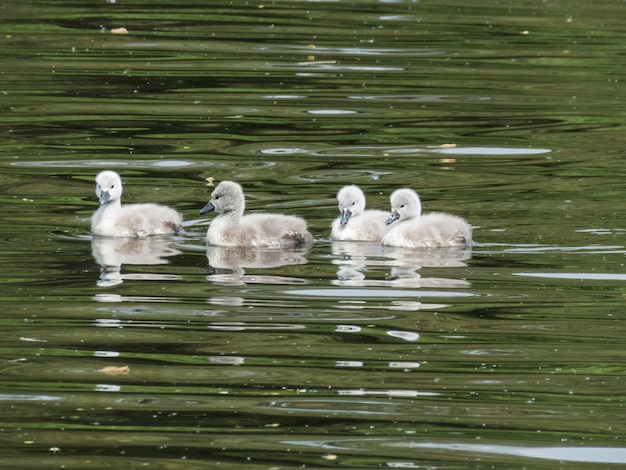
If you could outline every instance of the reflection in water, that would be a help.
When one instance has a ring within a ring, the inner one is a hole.
[[[249,283],[264,284],[306,284],[306,280],[302,278],[267,275],[246,275],[244,268],[273,268],[283,266],[305,264],[309,261],[306,257],[309,247],[295,248],[234,247],[227,247],[208,245],[206,254],[209,265],[213,269],[206,279],[217,284],[232,285],[241,285]]]
[[[338,266],[337,273],[337,280],[332,281],[334,285],[347,286],[377,286],[418,288],[423,287],[439,287],[458,288],[469,287],[470,283],[463,279],[424,277],[417,271],[424,267],[466,267],[465,261],[471,257],[471,249],[466,248],[407,249],[391,247],[382,247],[377,244],[372,244],[361,242],[344,242],[332,241],[332,254],[338,257],[332,262]],[[369,268],[376,266],[389,266],[389,271],[385,279],[381,280],[373,279],[366,279],[366,274]]]
[[[245,358],[238,356],[210,356],[209,359],[210,362],[215,364],[230,365],[241,365],[245,363]]]
[[[172,239],[156,237],[142,238],[125,238],[93,237],[92,242],[92,255],[101,268],[101,275],[96,284],[101,287],[108,287],[117,285],[128,279],[143,280],[166,280],[179,279],[179,276],[148,273],[121,274],[122,265],[159,265],[168,263],[167,257],[182,254],[179,250],[171,247]]]
[[[383,305],[371,305],[367,302],[350,300],[339,302],[337,308],[347,309],[362,310],[368,309],[379,310],[385,307],[387,310],[408,311],[434,310],[446,308],[449,304],[425,303],[418,301],[408,301],[392,300],[387,306]]]
[[[433,392],[426,392],[414,390],[371,390],[359,389],[351,390],[337,390],[338,395],[347,396],[376,396],[399,397],[407,397],[409,398],[421,396],[439,396],[441,393]],[[415,368],[420,367],[420,363],[410,363],[410,366],[402,366],[405,367],[413,367]]]
[[[149,303],[175,303],[180,302],[180,298],[170,297],[148,296],[126,296],[117,294],[110,292],[99,293],[90,298],[94,301],[102,303],[119,303],[126,302]],[[124,280],[131,278],[139,280],[141,275],[129,276],[131,275],[123,275]],[[179,276],[173,276],[159,275],[161,279],[177,279]],[[96,326],[113,326],[115,325],[96,324]]]
[[[595,447],[587,446],[583,447],[567,446],[524,446],[489,444],[479,444],[460,442],[445,443],[431,442],[420,442],[410,441],[388,443],[387,446],[398,447],[405,447],[413,449],[438,449],[448,452],[452,451],[460,453],[473,454],[479,453],[490,454],[499,454],[556,461],[600,463],[626,463],[626,449],[619,447]]]
[[[216,296],[209,298],[208,303],[213,305],[232,306],[243,306],[246,300],[242,297],[234,296],[226,296],[228,297],[220,296]]]

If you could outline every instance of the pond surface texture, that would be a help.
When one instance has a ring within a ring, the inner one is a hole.
[[[0,264],[0,452],[3,468],[295,469],[300,468],[611,468],[626,463],[625,185],[626,3],[614,0],[356,1],[16,1],[0,1]],[[369,207],[388,210],[390,192],[404,186],[419,190],[425,211],[442,210],[466,217],[475,228],[472,250],[405,250],[330,241],[330,224],[338,214],[335,193],[348,182],[363,187]],[[247,210],[281,212],[305,217],[317,241],[309,250],[261,250],[251,253],[205,246],[205,234],[212,215],[198,215],[210,195],[206,179],[240,181],[247,194]],[[124,202],[162,202],[184,213],[186,234],[177,237],[139,240],[96,240],[90,234],[90,217],[97,208],[94,178],[104,168],[120,172],[125,185]]]

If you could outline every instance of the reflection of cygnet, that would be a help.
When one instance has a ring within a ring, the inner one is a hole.
[[[338,265],[337,274],[337,282],[333,281],[334,284],[341,285],[348,283],[359,283],[365,280],[365,272],[368,268],[380,264],[378,260],[384,249],[377,243],[372,243],[349,241],[336,241],[332,240],[331,245],[332,254],[337,258],[331,260],[333,264]]]
[[[349,185],[342,188],[337,194],[338,206],[341,215],[332,222],[331,237],[336,240],[355,241],[374,241],[379,242],[387,231],[388,228],[385,223],[388,216],[387,212],[380,210],[365,210],[365,205],[366,201],[365,196],[361,189],[355,185]]]
[[[337,281],[363,281],[365,278],[365,274],[355,267],[350,265],[340,265],[337,271]]]
[[[394,247],[381,247],[384,251],[384,257],[387,259],[382,263],[387,266],[408,267],[414,267],[418,266],[425,267],[466,267],[467,263],[465,261],[471,258],[471,247],[450,247],[434,250],[406,250]]]
[[[441,212],[437,212],[421,215],[421,205],[419,197],[415,191],[406,188],[397,190],[390,197],[392,211],[386,223],[393,224],[382,240],[383,245],[408,248],[429,247],[464,246],[469,246],[472,241],[472,230],[468,223],[461,217]]]
[[[97,284],[102,287],[111,286],[122,283],[125,277],[130,277],[121,274],[122,265],[159,265],[168,263],[167,257],[181,254],[180,250],[170,247],[171,241],[154,238],[145,239],[141,238],[121,238],[93,237],[92,242],[92,255],[101,268],[101,277]],[[150,278],[164,278],[168,276],[142,274],[135,277]]]
[[[162,205],[154,204],[137,204],[121,205],[122,187],[121,177],[116,173],[108,170],[98,174],[96,178],[96,193],[99,199],[100,206],[92,217],[91,230],[94,235],[109,237],[144,237],[152,235],[175,234],[182,232],[182,216],[173,209]]]
[[[306,257],[307,249],[271,249],[240,247],[225,247],[209,245],[206,253],[209,265],[214,268],[236,270],[240,268],[270,268],[289,265],[306,264],[308,261]]]
[[[210,224],[206,238],[209,245],[228,246],[254,246],[277,247],[300,246],[313,241],[313,237],[307,228],[307,224],[302,218],[281,214],[259,213],[244,216],[245,202],[243,190],[238,183],[230,181],[222,181],[212,192],[210,201],[201,209],[200,215],[214,210],[219,214]]]
[[[369,287],[444,288],[462,288],[471,285],[463,279],[429,277],[430,272],[421,268],[428,267],[466,267],[464,260],[471,258],[471,248],[452,247],[437,249],[409,250],[360,242],[343,242],[333,241],[331,245],[333,254],[336,258],[332,260],[333,264],[338,265],[336,280],[331,281],[332,285],[348,286]]]
[[[257,268],[264,269],[292,265],[306,264],[308,261],[306,257],[308,247],[292,248],[239,247],[227,247],[208,245],[206,253],[209,265],[215,271],[207,276],[207,280],[224,285],[242,285],[247,283],[268,284],[302,284],[308,282],[304,279],[295,277],[279,276],[268,274],[246,274],[244,268]]]

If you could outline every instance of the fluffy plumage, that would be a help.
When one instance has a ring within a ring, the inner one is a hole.
[[[243,215],[245,207],[245,198],[242,188],[238,183],[230,181],[222,181],[212,192],[210,201],[201,209],[200,215],[214,210],[219,214],[211,223],[208,229],[206,237],[208,243],[212,245],[225,246],[254,246],[277,247],[299,246],[313,241],[313,237],[307,228],[306,222],[299,217],[280,214],[262,213]]]
[[[337,194],[338,206],[341,215],[332,222],[331,231],[331,237],[336,240],[349,241],[371,241],[380,242],[383,236],[387,231],[387,226],[385,222],[388,216],[387,212],[380,210],[365,210],[366,199],[362,190],[357,185],[349,185],[342,188]]]
[[[91,222],[91,230],[94,235],[110,237],[143,237],[154,235],[176,234],[182,232],[182,216],[175,210],[162,205],[149,203],[145,204],[131,204],[122,206],[121,202],[122,190],[121,178],[116,172],[107,170],[99,173],[96,178],[96,187],[95,191],[100,203],[100,208],[93,214]]]
[[[385,223],[393,224],[382,240],[383,245],[409,248],[426,247],[469,246],[472,242],[472,229],[465,219],[448,213],[437,212],[421,215],[421,204],[418,194],[413,190],[405,188],[396,190],[390,197],[392,211]]]

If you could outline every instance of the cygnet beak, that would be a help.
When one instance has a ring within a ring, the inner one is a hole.
[[[215,210],[215,206],[209,201],[200,211],[200,213],[201,215]]]
[[[107,191],[101,191],[99,195],[99,201],[100,205],[104,205],[108,203],[110,200],[110,193]]]
[[[392,211],[390,215],[385,222],[386,225],[388,225],[392,223],[400,218],[400,215],[396,210]]]
[[[344,209],[341,215],[340,220],[340,224],[343,226],[347,224],[352,214],[352,213],[350,210],[346,209]]]

